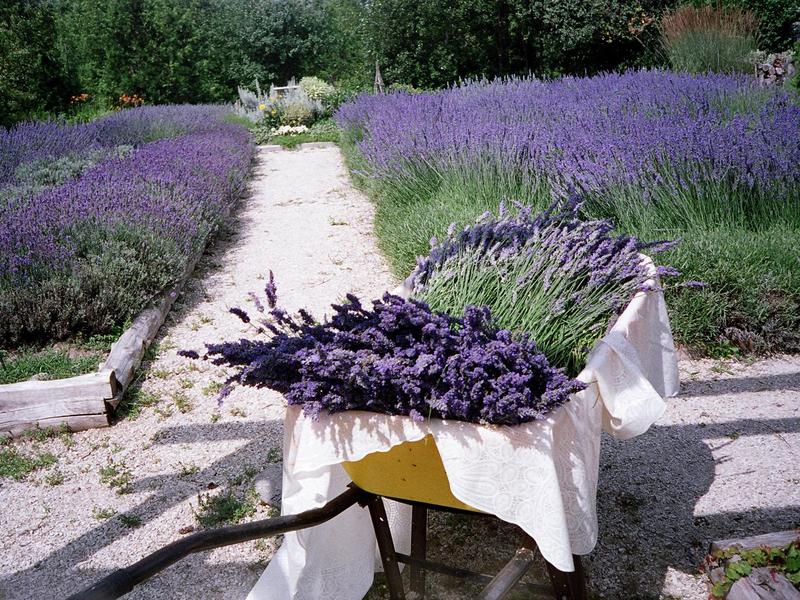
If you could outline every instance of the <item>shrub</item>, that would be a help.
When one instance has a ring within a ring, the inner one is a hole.
[[[307,77],[302,78],[298,84],[301,88],[311,100],[321,101],[335,92],[335,87],[317,77]]]
[[[291,89],[282,97],[278,101],[281,111],[281,117],[280,121],[282,125],[297,126],[304,125],[309,127],[321,113],[322,109],[321,103],[317,100],[313,100],[301,89]]]
[[[751,71],[751,56],[757,49],[757,40],[756,36],[759,26],[758,20],[751,11],[739,8],[726,8],[706,5],[701,7],[683,6],[663,17],[661,23],[663,46],[671,64],[677,70],[698,73],[710,71],[724,73]]]

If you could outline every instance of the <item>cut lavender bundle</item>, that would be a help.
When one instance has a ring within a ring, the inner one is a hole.
[[[425,301],[435,310],[458,312],[468,305],[484,305],[490,308],[498,326],[530,335],[551,363],[565,368],[573,376],[583,368],[587,354],[597,340],[605,334],[612,316],[620,311],[651,276],[640,252],[656,253],[673,246],[673,242],[644,243],[631,236],[612,234],[613,225],[607,221],[578,219],[579,203],[575,198],[533,216],[530,207],[518,206],[515,215],[502,208],[498,218],[486,213],[475,225],[458,232],[451,228],[444,242],[434,244],[428,257],[420,260],[409,281],[416,297]],[[663,267],[656,272],[664,276],[675,275],[674,269]]]
[[[304,310],[294,317],[275,307],[264,320],[252,320],[237,309],[236,315],[271,337],[207,345],[208,353],[215,364],[237,366],[238,372],[228,381],[256,387],[267,387],[285,394],[289,404],[302,406],[307,415],[317,415],[321,411],[363,410],[396,415],[408,415],[417,420],[433,417],[484,423],[512,425],[542,418],[569,399],[569,395],[584,388],[584,384],[567,376],[562,369],[553,367],[528,336],[511,337],[510,332],[494,329],[488,308],[466,307],[462,319],[434,312],[424,303],[387,294],[366,309],[356,297],[348,294],[346,304],[333,305],[334,315],[324,323],[315,322]]]

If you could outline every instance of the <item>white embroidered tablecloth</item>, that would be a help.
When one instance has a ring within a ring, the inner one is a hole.
[[[285,425],[282,512],[289,515],[320,506],[344,491],[350,481],[341,465],[407,441],[419,440],[430,434],[435,439],[454,496],[468,505],[520,526],[535,540],[543,556],[562,572],[574,570],[572,554],[589,554],[597,542],[596,498],[601,429],[622,440],[644,433],[666,408],[662,398],[678,393],[677,361],[663,295],[660,291],[638,292],[591,354],[578,378],[589,385],[546,419],[515,426],[489,426],[433,419],[415,423],[411,418],[356,411],[306,418],[299,407],[288,407]],[[247,600],[359,600],[366,594],[373,580],[376,552],[371,520],[366,509],[355,506],[323,525],[289,534],[249,595]],[[408,553],[410,533],[410,507],[386,501],[396,549]]]

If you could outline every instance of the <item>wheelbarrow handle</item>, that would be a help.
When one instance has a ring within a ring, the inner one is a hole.
[[[86,589],[70,596],[67,600],[112,600],[123,596],[131,591],[136,586],[189,554],[285,533],[318,525],[331,519],[358,503],[364,504],[371,495],[355,487],[351,487],[323,506],[296,514],[283,516],[199,532],[172,543],[147,556],[130,566],[116,570]]]

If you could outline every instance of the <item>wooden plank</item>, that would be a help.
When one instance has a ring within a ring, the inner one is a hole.
[[[800,529],[786,531],[776,532],[744,538],[733,538],[712,542],[711,547],[711,552],[726,550],[734,547],[745,550],[755,549],[762,546],[776,547],[780,548],[785,547],[796,541],[800,542]]]
[[[99,372],[64,379],[45,381],[28,381],[0,386],[0,413],[29,406],[37,406],[45,403],[72,400],[113,398],[114,390],[112,382],[112,372],[108,370],[103,370]]]
[[[44,429],[49,428],[58,428],[65,424],[71,431],[75,432],[94,428],[105,427],[109,425],[108,414],[94,414],[51,417],[28,421],[19,421],[10,427],[0,429],[0,434],[15,437],[27,430],[38,428]]]
[[[90,414],[100,414],[105,412],[105,405],[104,398],[87,399],[83,398],[71,400],[54,400],[49,402],[45,401],[37,404],[27,404],[0,412],[0,429],[4,428],[9,422],[20,420],[33,420],[55,416],[64,416]]]
[[[800,600],[800,593],[783,574],[773,572],[768,568],[756,568],[750,575],[735,582],[727,596],[727,600]]]

